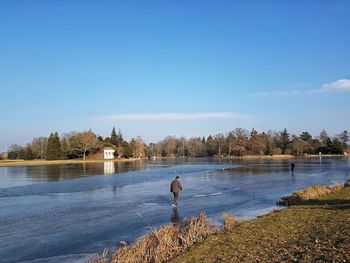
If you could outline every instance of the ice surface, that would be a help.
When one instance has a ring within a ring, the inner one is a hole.
[[[35,262],[79,262],[88,255],[97,252],[101,253],[106,246],[114,250],[122,239],[131,242],[141,235],[147,233],[151,228],[197,215],[203,210],[215,222],[222,223],[222,212],[229,212],[239,218],[252,218],[272,210],[280,197],[315,184],[332,184],[350,179],[350,163],[348,159],[303,159],[294,161],[296,165],[294,176],[289,173],[289,161],[257,161],[230,163],[221,162],[217,163],[210,160],[167,160],[122,164],[116,163],[112,174],[110,165],[106,166],[102,164],[25,167],[0,167],[0,258],[10,262],[20,262],[24,261]],[[179,200],[179,207],[174,210],[171,205],[170,181],[179,174],[183,188]],[[105,166],[109,169],[106,173]]]

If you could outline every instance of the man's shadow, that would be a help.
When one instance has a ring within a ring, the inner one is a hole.
[[[173,207],[172,211],[172,215],[170,220],[173,225],[180,225],[181,221],[180,215],[179,215],[177,207]]]

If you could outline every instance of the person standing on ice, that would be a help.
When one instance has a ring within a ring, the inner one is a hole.
[[[173,200],[172,205],[176,207],[178,206],[177,201],[179,196],[179,192],[182,191],[182,186],[179,179],[179,176],[175,176],[177,177],[171,182],[170,187],[170,192],[174,193],[173,194]]]

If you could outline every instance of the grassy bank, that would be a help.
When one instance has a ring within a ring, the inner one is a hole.
[[[116,263],[118,262],[123,263],[143,263],[164,262],[178,254],[182,251],[196,243],[203,240],[212,233],[212,226],[205,215],[203,214],[196,217],[186,220],[180,224],[164,226],[158,229],[151,229],[151,232],[147,235],[143,236],[134,243],[129,246],[122,242],[118,250],[111,255],[108,250],[105,250],[101,256],[97,254],[92,255],[87,261],[89,263],[107,263],[111,262]]]
[[[127,159],[123,159],[105,160],[84,160],[80,159],[64,160],[54,160],[50,161],[46,160],[0,160],[0,167],[3,166],[15,166],[36,165],[50,165],[65,164],[69,164],[90,163],[103,163],[107,161],[118,162],[130,162],[138,160],[140,160],[136,158],[131,158]]]
[[[310,195],[305,194],[305,190],[301,195],[296,194],[293,196],[306,196],[306,198],[298,198],[290,208],[268,214],[255,220],[237,223],[227,231],[212,236],[170,261],[174,263],[181,262],[264,262],[350,262],[350,186],[337,191],[319,190],[320,195],[315,194],[315,189],[310,190]],[[329,192],[327,195],[323,195],[324,191]]]
[[[89,258],[88,263],[105,263],[110,262],[137,263],[170,262],[174,263],[193,262],[298,262],[350,262],[350,187],[342,188],[339,184],[331,187],[315,186],[283,198],[293,205],[287,209],[279,210],[250,221],[238,221],[231,215],[224,213],[224,223],[219,231],[209,223],[208,218],[204,214],[186,221],[179,225],[167,225],[157,229],[152,229],[151,233],[141,238],[131,245],[122,244],[120,248],[112,254],[106,249],[101,257],[96,254]]]

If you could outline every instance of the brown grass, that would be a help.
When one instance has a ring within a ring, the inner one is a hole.
[[[87,261],[90,263],[104,263],[108,262],[119,263],[154,263],[164,262],[175,256],[195,243],[203,240],[212,233],[212,226],[209,222],[207,217],[203,212],[197,217],[193,217],[190,219],[186,220],[180,225],[167,225],[153,231],[149,234],[142,237],[130,246],[126,245],[121,246],[110,258],[109,253],[105,252],[103,256],[94,255]]]
[[[278,203],[278,205],[286,205],[288,206],[300,204],[304,203],[305,201],[312,200],[322,197],[326,196],[326,195],[339,190],[343,188],[342,187],[339,183],[334,184],[336,185],[330,186],[323,186],[319,185],[313,186],[301,191],[293,192],[292,195],[283,197],[281,199]]]
[[[339,184],[332,186],[314,186],[302,191],[296,192],[285,199],[291,204],[302,204],[302,206],[294,205],[290,208],[278,210],[250,221],[238,221],[231,214],[223,213],[224,221],[221,232],[213,231],[213,227],[204,214],[187,220],[180,225],[168,225],[152,231],[129,246],[124,242],[113,255],[106,249],[100,257],[96,254],[89,258],[87,263],[115,263],[119,262],[126,263],[177,262],[181,263],[188,262],[301,262],[347,262],[350,258],[348,254],[350,241],[350,218],[349,214],[350,188],[344,188]]]
[[[239,225],[239,221],[232,215],[228,213],[224,212],[226,213],[223,213],[224,222],[223,222],[221,230],[223,231],[221,232],[226,232],[230,231],[235,227]]]
[[[254,220],[242,222],[237,226],[228,231],[209,236],[205,241],[198,243],[168,262],[175,263],[192,263],[196,262],[205,263],[242,263],[261,262],[265,263],[278,262],[303,262],[307,263],[316,262],[350,262],[350,186],[316,199],[306,205],[294,205],[286,209],[282,209],[276,212],[264,215]]]

